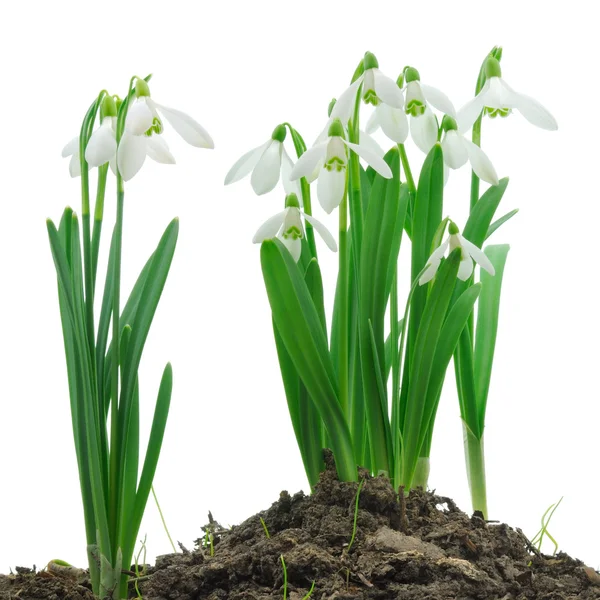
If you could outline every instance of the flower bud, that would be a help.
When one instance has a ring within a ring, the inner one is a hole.
[[[300,208],[300,205],[296,194],[294,193],[290,193],[292,194],[287,195],[285,199],[285,208],[293,207],[296,208]]]
[[[149,87],[146,81],[142,79],[136,79],[135,90],[135,94],[137,98],[146,96],[147,97],[151,96]]]
[[[278,141],[282,143],[283,143],[286,137],[287,131],[285,125],[281,124],[280,123],[273,131],[273,132],[270,139]]]
[[[340,119],[335,119],[331,124],[328,131],[328,137],[340,137],[344,138],[344,131],[343,126]]]

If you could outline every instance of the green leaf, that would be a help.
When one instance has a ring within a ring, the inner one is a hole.
[[[515,209],[498,219],[489,226],[485,239],[487,240],[499,227],[510,219],[518,213],[520,209]]]
[[[454,289],[461,257],[461,251],[458,247],[440,267],[424,309],[414,345],[406,404],[406,412],[402,430],[403,450],[402,461],[397,461],[395,485],[404,485],[410,490],[419,455],[421,442],[429,425],[426,413],[424,399],[428,399],[428,389],[438,345],[448,309]],[[401,462],[401,467],[397,464]]]
[[[385,342],[385,380],[388,381],[391,368],[391,357],[392,343],[391,332],[387,338]],[[398,323],[396,343],[396,346],[398,346],[400,338],[403,325],[403,319],[400,319]]]
[[[119,405],[119,437],[118,447],[121,453],[125,447],[127,434],[131,418],[133,393],[136,385],[138,369],[146,339],[169,272],[177,241],[179,225],[178,219],[174,219],[167,227],[156,249],[140,298],[134,321],[126,355],[123,362],[123,379]],[[124,455],[120,455],[119,484],[123,483]]]
[[[448,366],[458,343],[460,336],[468,321],[481,290],[481,284],[475,284],[466,290],[450,308],[439,337],[439,341],[436,349],[428,386],[423,421],[429,424],[422,431],[421,445],[423,443],[428,431],[433,429],[433,424],[437,410],[439,400]]]
[[[495,268],[495,275],[493,276],[481,269],[481,280],[482,290],[478,305],[478,313],[475,339],[474,362],[475,386],[476,391],[480,431],[483,431],[487,401],[491,377],[497,332],[501,291],[504,270],[509,249],[509,244],[486,246],[485,252]]]
[[[170,407],[173,379],[172,365],[168,363],[164,369],[160,384],[149,438],[143,466],[131,515],[123,515],[122,529],[123,533],[122,541],[123,555],[126,565],[130,564],[137,536],[158,463]]]
[[[481,248],[489,229],[494,215],[507,187],[509,180],[508,178],[502,178],[497,186],[491,186],[481,197],[472,210],[468,220],[463,230],[463,236],[478,247]]]
[[[357,480],[357,475],[350,436],[338,399],[337,390],[337,383],[327,346],[327,339],[317,311],[305,281],[289,252],[278,239],[264,241],[261,247],[261,264],[266,288],[275,324],[299,376],[316,406],[331,438],[338,471],[341,479],[352,481]]]
[[[369,202],[364,222],[364,233],[360,260],[359,309],[360,356],[367,421],[371,443],[371,463],[376,472],[392,472],[394,457],[388,413],[387,391],[380,383],[385,380],[385,314],[401,241],[408,201],[407,188],[400,194],[400,160],[398,148],[394,147],[385,157],[393,173],[392,179],[388,180],[377,174],[373,180]]]

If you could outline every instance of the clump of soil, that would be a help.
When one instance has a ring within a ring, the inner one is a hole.
[[[536,552],[521,531],[502,524],[487,523],[477,514],[471,517],[460,511],[451,499],[415,490],[404,500],[396,494],[387,479],[362,473],[364,481],[358,499],[355,536],[352,542],[358,484],[339,482],[331,461],[312,495],[281,493],[280,499],[267,510],[224,532],[213,519],[205,529],[212,538],[213,555],[205,537],[198,539],[196,550],[159,557],[138,585],[142,598],[149,600],[303,600],[310,597],[315,600],[377,599],[382,600],[600,600],[600,575],[565,554],[549,557]],[[34,573],[21,572],[11,578],[0,576],[0,598],[85,600],[92,598],[88,582],[58,577],[46,578]],[[283,557],[286,566],[287,590],[284,582]],[[137,596],[131,585],[131,597]]]

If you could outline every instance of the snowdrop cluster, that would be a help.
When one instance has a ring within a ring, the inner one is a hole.
[[[119,172],[124,181],[129,181],[140,171],[147,157],[162,164],[174,164],[175,160],[163,136],[164,123],[165,121],[189,144],[195,147],[213,149],[215,144],[207,131],[191,117],[183,112],[157,103],[151,96],[148,84],[145,80],[137,78],[135,86],[133,100],[127,108],[124,129],[119,140],[117,134],[118,114],[121,103],[120,99],[106,95],[102,99],[100,107],[100,125],[93,132],[85,146],[84,155],[86,163],[90,168],[99,167],[108,162],[115,176]],[[62,153],[62,157],[71,157],[69,170],[72,177],[81,176],[80,138],[76,137],[65,146]]]

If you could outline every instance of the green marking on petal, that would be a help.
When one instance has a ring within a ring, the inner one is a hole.
[[[363,91],[363,101],[367,104],[371,104],[376,107],[380,104],[380,100],[373,89],[369,89],[365,91]]]
[[[303,239],[303,231],[295,225],[290,227],[282,233],[283,239],[287,239],[291,238],[292,240]]]
[[[501,117],[502,118],[508,117],[512,111],[510,108],[499,108],[485,107],[484,112],[491,118]]]
[[[416,117],[423,115],[425,111],[426,107],[424,103],[416,99],[412,99],[414,100],[409,101],[407,105],[405,110],[406,114]]]
[[[153,119],[153,123],[151,126],[145,133],[146,136],[150,137],[154,134],[162,134],[164,130],[163,125],[161,121],[158,117],[154,117]]]
[[[324,168],[330,171],[343,172],[346,168],[346,161],[336,156],[334,156],[324,164]]]

